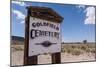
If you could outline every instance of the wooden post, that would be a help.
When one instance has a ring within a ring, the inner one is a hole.
[[[61,63],[61,53],[59,52],[57,53],[53,53],[52,56],[52,64],[57,64]]]
[[[30,19],[30,10],[28,8],[28,13],[26,14],[28,14],[26,18],[25,19],[25,40],[24,53],[24,63],[25,67],[27,65],[36,65],[38,61],[38,60],[37,56],[33,56],[29,57],[28,55],[29,47],[29,31]]]

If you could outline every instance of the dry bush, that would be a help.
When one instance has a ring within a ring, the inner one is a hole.
[[[87,53],[91,52],[92,53],[96,53],[96,49],[95,51],[96,48],[94,42],[93,44],[91,43],[84,44],[82,43],[80,44],[67,44],[63,46],[62,51],[62,52],[66,52],[71,54],[74,55],[79,55],[83,53]]]
[[[83,53],[83,50],[77,49],[78,48],[74,49],[73,50],[71,53],[73,55],[79,55]]]
[[[96,53],[96,49],[94,47],[92,50],[91,48],[91,53]]]
[[[66,50],[68,54],[69,53],[70,53],[74,50],[71,48],[69,48]]]
[[[22,51],[23,49],[19,46],[14,48],[16,49],[14,50],[18,51]]]
[[[92,48],[90,48],[86,49],[87,54],[88,53],[91,52],[92,53],[96,53],[96,49],[94,48],[90,49]]]
[[[74,55],[79,55],[83,53],[83,50],[76,48],[69,48],[67,49],[66,49],[63,51],[71,54]]]
[[[83,53],[83,50],[79,49],[76,45],[66,45],[62,48],[62,52],[66,52],[71,54],[74,55],[79,55]]]
[[[91,48],[89,48],[85,50],[87,53],[91,52]]]
[[[80,49],[85,50],[89,47],[86,45],[80,45]]]
[[[23,51],[24,49],[24,45],[11,45],[12,52],[13,51]]]

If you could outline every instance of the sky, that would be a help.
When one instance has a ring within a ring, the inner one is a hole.
[[[24,2],[16,1],[12,1],[11,6],[11,19],[12,17],[11,22],[11,35],[14,36],[19,36],[24,37],[25,35],[25,21],[24,21],[27,14],[27,10],[26,7],[29,6],[40,6],[47,7],[51,8],[64,18],[61,24],[62,38],[62,42],[82,42],[83,40],[87,40],[89,42],[95,42],[95,29],[96,23],[95,12],[95,8],[96,10],[95,6],[91,5],[74,4],[65,4],[51,3],[31,2]]]

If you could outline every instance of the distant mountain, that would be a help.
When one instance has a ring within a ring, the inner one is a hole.
[[[23,45],[24,43],[25,38],[24,37],[16,36],[11,36],[11,44],[16,45],[21,45],[19,44]],[[83,44],[83,42],[62,42],[63,45],[70,44],[75,44],[73,45],[77,44],[75,45],[79,44]],[[95,44],[95,42],[87,42],[87,44]]]
[[[24,37],[16,36],[11,36],[11,44],[15,45],[19,45],[22,44],[23,46],[24,42]]]
[[[20,41],[24,41],[24,37],[16,36],[11,36],[11,40]]]

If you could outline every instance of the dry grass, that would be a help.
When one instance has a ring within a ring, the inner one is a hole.
[[[62,52],[65,52],[69,53],[73,55],[79,55],[85,53],[96,53],[96,48],[95,43],[90,43],[84,44],[80,43],[82,44],[67,44],[62,47]]]
[[[72,62],[87,61],[94,61],[95,59],[95,54],[96,50],[95,52],[96,47],[95,49],[95,44],[78,44],[74,43],[72,44],[66,44],[62,45],[61,60],[62,64],[64,62]],[[13,44],[12,46],[11,44],[11,64],[12,66],[19,65],[23,65],[23,64],[24,60],[23,62],[24,52],[24,45],[23,44],[19,44],[17,45]],[[52,59],[51,61],[51,54],[46,54],[46,53],[42,55],[39,55],[38,58],[38,63],[41,64],[46,64],[51,63]]]
[[[73,55],[79,55],[85,53],[96,53],[96,47],[95,43],[91,43],[83,44],[84,43],[78,44],[74,44],[76,43],[72,44],[68,43],[70,44],[64,44],[64,46],[62,48],[62,52],[66,52]],[[11,50],[14,51],[23,51],[24,49],[24,45],[11,45]]]
[[[11,45],[11,51],[15,52],[16,51],[23,51],[24,49],[24,45]]]

